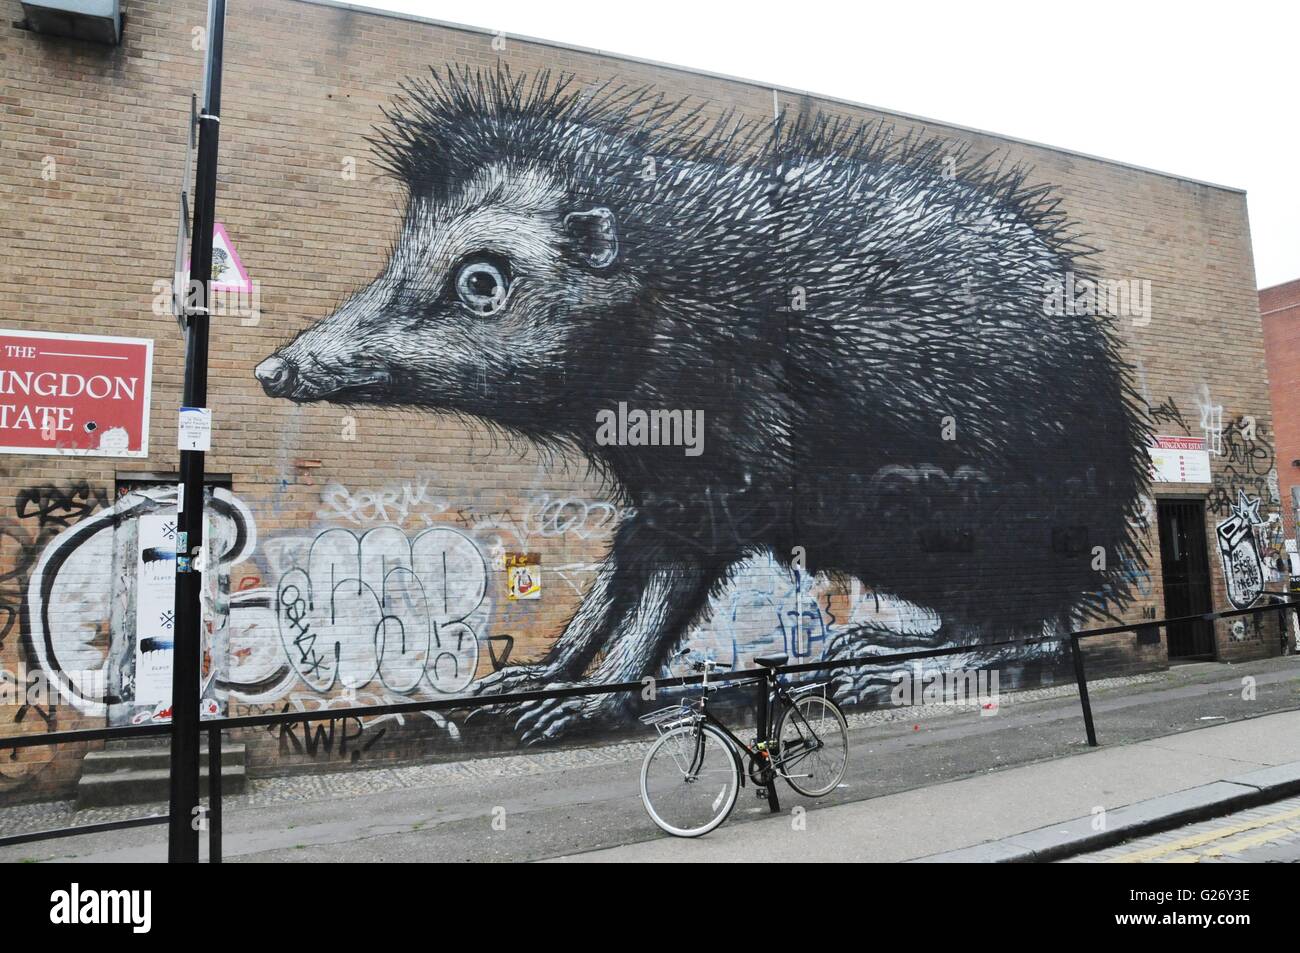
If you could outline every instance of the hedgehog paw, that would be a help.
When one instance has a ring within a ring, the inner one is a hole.
[[[522,745],[531,745],[555,740],[566,732],[582,726],[588,726],[616,717],[620,709],[621,702],[615,695],[562,697],[552,698],[521,704],[514,730],[519,734]]]
[[[544,665],[512,665],[503,668],[471,684],[464,693],[470,696],[487,696],[539,690],[549,687],[558,676],[554,671]],[[465,719],[467,723],[483,713],[500,714],[516,707],[508,703],[473,709]]]

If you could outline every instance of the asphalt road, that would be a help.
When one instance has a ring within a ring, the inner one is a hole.
[[[1130,841],[1106,850],[1077,856],[1064,862],[1095,863],[1193,863],[1200,864],[1239,863],[1300,863],[1300,797],[1293,797],[1266,805]]]

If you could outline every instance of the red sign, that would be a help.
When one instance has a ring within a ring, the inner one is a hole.
[[[1155,436],[1154,441],[1157,448],[1165,450],[1184,451],[1204,451],[1206,447],[1204,438],[1173,436]]]
[[[0,328],[0,453],[53,454],[147,457],[153,340],[4,330]]]

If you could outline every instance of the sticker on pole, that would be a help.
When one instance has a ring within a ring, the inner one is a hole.
[[[0,329],[0,453],[137,457],[147,457],[153,341],[142,339]]]
[[[211,444],[211,409],[198,407],[181,407],[179,416],[178,437],[178,449],[184,451],[192,451],[209,452]]]

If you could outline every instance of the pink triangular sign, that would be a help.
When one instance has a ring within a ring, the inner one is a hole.
[[[252,292],[252,283],[250,277],[224,227],[221,223],[217,222],[214,227],[213,248],[212,291]],[[188,273],[190,263],[187,258],[186,267]]]

